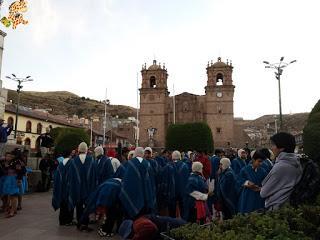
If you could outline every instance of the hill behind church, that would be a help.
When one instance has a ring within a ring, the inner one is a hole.
[[[80,117],[100,116],[104,114],[104,103],[96,100],[85,97],[81,97],[77,95],[70,92],[64,91],[40,92],[29,91],[25,91],[20,93],[20,101],[21,105],[35,109],[47,109],[51,114],[56,115],[66,115],[70,116],[77,115]],[[125,118],[132,117],[136,116],[136,109],[132,107],[120,105],[107,105],[107,111],[110,115],[115,116],[119,116],[119,118]],[[13,90],[8,90],[8,101],[12,100],[13,103],[16,103],[17,96],[17,92]]]

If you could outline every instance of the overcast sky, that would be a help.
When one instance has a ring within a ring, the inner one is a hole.
[[[154,57],[160,62],[165,63],[169,73],[168,86],[170,92],[175,84],[175,93],[190,92],[196,94],[203,94],[206,83],[206,65],[209,60],[216,60],[220,55],[223,60],[232,59],[234,67],[233,81],[236,86],[235,93],[235,116],[251,119],[267,114],[278,113],[278,90],[273,71],[264,68],[262,61],[278,62],[282,55],[288,61],[296,59],[297,63],[291,65],[285,69],[282,79],[283,113],[309,112],[320,97],[319,57],[320,53],[319,14],[320,0],[161,0],[29,0],[29,10],[25,17],[30,23],[26,26],[19,25],[17,30],[5,29],[1,24],[1,29],[8,34],[5,40],[2,74],[3,86],[7,88],[15,88],[15,84],[4,78],[7,74],[15,73],[20,76],[31,75],[36,81],[25,84],[24,90],[47,91],[64,90],[99,100],[104,98],[106,87],[112,104],[122,104],[136,107],[136,76],[145,62],[150,66]],[[8,2],[13,2],[6,0],[0,13],[6,15]]]

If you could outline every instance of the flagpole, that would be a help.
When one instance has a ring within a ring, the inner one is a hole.
[[[136,92],[137,90],[136,96],[137,104],[136,108],[137,106],[136,119],[137,117],[136,122],[136,147],[140,146],[139,145],[139,73],[137,73],[136,82],[137,87]]]
[[[105,102],[104,109],[104,114],[103,129],[103,147],[105,147],[106,141],[105,142],[106,138],[105,136],[106,134],[106,120],[107,104],[107,87],[106,89],[105,95],[105,99],[104,104]]]

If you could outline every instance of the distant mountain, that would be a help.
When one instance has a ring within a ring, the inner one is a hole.
[[[310,113],[297,113],[293,114],[287,114],[283,115],[283,123],[284,129],[290,132],[297,132],[302,131],[304,127],[306,124],[309,114]],[[247,127],[254,127],[258,129],[262,129],[266,127],[267,127],[268,124],[274,127],[275,121],[277,118],[277,123],[279,128],[279,115],[265,115],[263,116],[258,118],[254,120],[248,121],[246,121],[244,125]]]
[[[103,102],[79,96],[70,92],[64,91],[42,92],[25,91],[20,94],[20,101],[21,105],[35,109],[48,109],[51,114],[58,115],[66,115],[71,116],[76,114],[81,117],[101,116],[104,112],[104,104]],[[136,116],[136,109],[128,106],[118,105],[107,105],[107,111],[110,115],[115,116],[119,116],[119,118],[125,118],[132,117]],[[8,90],[8,101],[12,100],[13,103],[16,103],[17,96],[17,92],[13,90]]]

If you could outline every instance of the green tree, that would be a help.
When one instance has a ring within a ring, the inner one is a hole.
[[[57,129],[53,129],[53,134],[55,134],[55,153],[58,154],[62,154],[66,152],[70,152],[78,147],[78,146],[81,142],[85,142],[89,145],[90,139],[88,134],[84,129],[70,128],[55,128]]]
[[[171,150],[177,150],[183,151],[194,150],[201,151],[212,152],[214,144],[211,130],[209,126],[205,123],[189,123],[185,124],[174,124],[170,125],[167,131],[166,140],[166,147]]]
[[[319,161],[320,153],[320,99],[317,104],[314,107],[310,114],[306,125],[303,131],[303,135],[304,149],[305,153],[313,159],[318,159]]]

